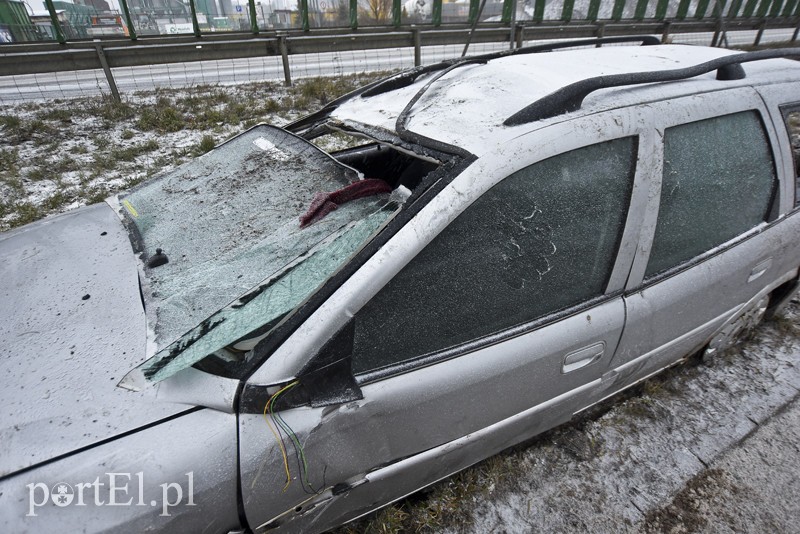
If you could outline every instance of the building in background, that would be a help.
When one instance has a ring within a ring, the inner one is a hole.
[[[27,10],[23,2],[19,0],[0,0],[0,43],[31,41],[39,40],[37,30],[31,20]]]
[[[75,5],[84,5],[89,7],[93,7],[98,13],[108,12],[112,11],[109,4],[104,0],[75,0]]]
[[[94,36],[90,28],[93,26],[93,17],[105,12],[109,12],[108,4],[102,0],[102,6],[99,8],[91,4],[83,4],[81,0],[75,2],[71,2],[63,0],[54,0],[53,3],[56,10],[64,12],[64,17],[71,28],[69,32],[65,31],[66,38],[85,38]]]
[[[128,0],[128,6],[137,34],[161,34],[190,33],[192,29],[191,11],[189,6],[178,0]],[[197,0],[196,5],[201,4]]]

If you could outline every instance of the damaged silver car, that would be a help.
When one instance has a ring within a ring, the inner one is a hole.
[[[590,40],[470,57],[409,70],[367,86],[284,128],[257,125],[198,159],[99,204],[43,220],[0,236],[1,395],[0,520],[1,531],[320,532],[373,511],[571,418],[574,414],[701,350],[709,356],[735,343],[739,333],[780,308],[797,290],[800,261],[797,151],[800,121],[800,65],[783,58],[799,49],[741,53],[712,48],[660,45],[650,38]],[[642,46],[594,47],[622,39]],[[337,143],[346,148],[329,153],[317,147]]]

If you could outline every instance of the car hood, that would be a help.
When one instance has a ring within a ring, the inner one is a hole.
[[[1,477],[140,427],[186,409],[180,405],[154,402],[154,392],[134,393],[115,387],[122,376],[146,357],[146,323],[139,290],[137,261],[132,251],[127,233],[115,212],[106,204],[98,204],[46,219],[0,235],[0,409]]]

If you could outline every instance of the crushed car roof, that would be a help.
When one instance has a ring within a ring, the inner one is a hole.
[[[479,154],[487,147],[487,140],[498,141],[520,135],[519,129],[502,125],[504,120],[533,102],[577,81],[605,75],[672,70],[699,64],[737,52],[724,49],[678,45],[658,45],[654,46],[621,46],[521,55],[512,55],[483,62],[465,63],[447,73],[429,87],[414,106],[406,124],[407,130]],[[332,119],[346,123],[356,122],[395,132],[398,118],[411,100],[432,78],[433,74],[419,77],[412,85],[372,96],[357,96],[342,103],[329,115]],[[714,71],[691,79],[693,84],[652,84],[648,87],[604,89],[587,98],[587,112],[654,100],[686,92],[715,90],[705,85],[726,83],[721,88],[753,84],[752,75],[744,80],[717,82]],[[747,75],[768,71],[787,72],[787,79],[797,79],[800,68],[788,69],[786,60],[769,60],[747,64]]]

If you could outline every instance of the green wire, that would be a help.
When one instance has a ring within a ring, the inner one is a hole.
[[[270,406],[269,412],[276,424],[281,426],[290,437],[295,444],[296,452],[299,452],[303,467],[303,479],[308,487],[315,493],[317,492],[310,483],[308,479],[308,467],[303,448],[294,432],[278,413],[277,418],[276,417],[273,410],[275,404],[280,396],[287,391],[293,388],[298,383],[296,382],[276,395]]]

